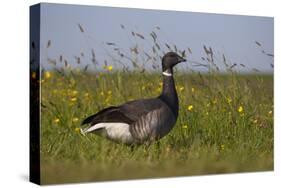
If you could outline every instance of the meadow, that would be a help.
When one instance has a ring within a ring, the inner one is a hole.
[[[206,56],[199,61],[186,63],[204,67],[208,70],[203,72],[178,69],[174,72],[180,107],[179,115],[176,125],[170,133],[158,142],[149,146],[145,145],[134,147],[114,143],[98,136],[93,134],[83,136],[80,132],[81,121],[86,117],[97,112],[105,107],[117,105],[135,99],[155,97],[161,93],[162,87],[162,76],[159,68],[160,64],[159,55],[162,51],[175,51],[189,59],[189,55],[193,52],[190,48],[181,51],[174,45],[159,42],[156,33],[152,32],[149,44],[153,45],[149,53],[137,45],[130,49],[132,56],[122,52],[115,43],[106,43],[113,51],[109,53],[111,63],[105,61],[101,71],[88,71],[89,64],[82,68],[70,68],[69,62],[61,55],[57,60],[49,59],[49,63],[54,65],[52,69],[42,70],[40,79],[41,89],[41,139],[40,146],[41,168],[41,180],[43,184],[69,183],[79,182],[162,177],[247,172],[266,171],[273,170],[273,149],[274,143],[273,108],[273,74],[262,74],[255,69],[242,73],[234,69],[239,66],[245,69],[245,65],[229,63],[224,55],[216,56],[211,47],[202,46]],[[137,43],[141,40],[149,40],[140,34],[132,32],[131,34]],[[75,57],[76,63],[82,65],[81,59],[86,55],[81,53],[80,57]],[[92,57],[93,67],[98,64],[93,50]],[[131,63],[131,69],[122,64],[125,60]],[[138,62],[144,57],[148,58],[143,65]],[[260,51],[271,58],[274,56],[262,50]],[[224,66],[225,71],[221,71],[218,62]],[[81,25],[77,25],[83,35],[84,31]],[[51,41],[48,41],[47,48],[51,47]],[[256,41],[257,46],[262,47],[260,43]],[[147,68],[147,64],[153,68]]]
[[[45,72],[44,77],[41,81],[42,90],[41,113],[41,161],[42,183],[55,183],[143,178],[211,174],[273,170],[273,80],[272,75],[206,75],[178,73],[175,78],[180,102],[180,114],[176,125],[172,131],[157,143],[147,146],[140,146],[133,148],[121,144],[117,144],[95,135],[82,136],[80,132],[80,123],[85,117],[98,111],[107,106],[116,105],[133,99],[154,97],[160,94],[162,76],[158,73],[127,73],[112,71],[98,73],[84,74],[77,72],[73,74],[62,76],[54,72]]]

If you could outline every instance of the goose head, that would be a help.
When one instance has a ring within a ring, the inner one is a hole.
[[[173,67],[179,63],[184,62],[187,60],[185,59],[177,54],[178,53],[173,52],[169,52],[165,54],[162,59],[162,66],[163,72],[168,71],[166,70],[171,70]]]

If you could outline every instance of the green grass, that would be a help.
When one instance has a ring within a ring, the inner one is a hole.
[[[261,171],[273,170],[273,75],[239,75],[232,73],[224,75],[218,74],[208,74],[204,75],[176,73],[175,78],[179,97],[180,111],[176,125],[171,132],[157,143],[153,144],[149,147],[145,146],[140,146],[133,148],[121,144],[117,144],[95,135],[84,136],[79,133],[78,129],[83,118],[111,105],[118,105],[130,100],[142,98],[157,97],[161,91],[162,78],[159,73],[118,72],[114,70],[101,73],[87,73],[75,72],[71,74],[61,75],[52,71],[42,76],[41,103],[41,179],[43,184],[89,181],[98,181],[124,179],[147,178],[225,173]],[[192,110],[187,109],[192,105]]]

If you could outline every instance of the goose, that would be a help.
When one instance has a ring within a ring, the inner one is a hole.
[[[114,142],[126,144],[130,145],[135,144],[140,144],[151,143],[160,139],[169,133],[175,125],[178,115],[179,107],[179,103],[173,75],[173,67],[179,63],[187,61],[185,59],[174,52],[167,52],[162,58],[162,63],[163,85],[162,92],[158,97],[154,98],[143,99],[130,101],[119,106],[111,106],[100,111],[95,114],[88,117],[81,122],[81,133],[84,135],[91,133],[104,137]]]

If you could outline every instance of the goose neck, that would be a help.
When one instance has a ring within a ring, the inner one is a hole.
[[[175,86],[175,84],[173,76],[173,71],[168,69],[169,70],[163,71],[163,87],[161,97],[164,101],[174,112],[178,113],[178,98]]]

